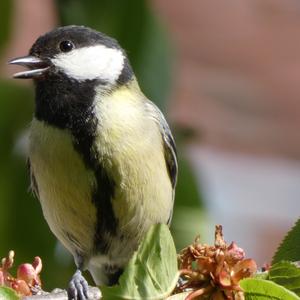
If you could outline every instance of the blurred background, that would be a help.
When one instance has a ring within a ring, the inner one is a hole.
[[[33,114],[34,95],[31,82],[10,79],[16,68],[7,65],[7,61],[13,57],[26,55],[30,47],[39,35],[57,26],[73,24],[90,26],[116,38],[127,52],[142,89],[146,95],[162,109],[170,123],[177,141],[179,157],[179,174],[172,230],[178,250],[191,242],[199,232],[203,241],[213,242],[214,224],[223,224],[226,241],[235,241],[244,248],[248,256],[257,260],[259,265],[270,260],[280,240],[300,215],[300,38],[300,5],[298,0],[245,0],[241,2],[233,1],[199,0],[148,0],[88,0],[0,0],[0,245],[0,256],[4,257],[10,248],[16,250],[16,264],[31,260],[38,254],[44,261],[44,270],[42,276],[45,288],[65,287],[74,269],[73,260],[56,241],[45,222],[38,202],[28,190],[29,180],[26,168],[27,129]]]

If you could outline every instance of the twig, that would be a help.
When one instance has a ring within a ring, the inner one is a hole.
[[[35,295],[31,296],[23,297],[22,300],[68,300],[67,293],[67,291],[65,290],[60,289],[56,289],[49,293],[45,292],[41,292]],[[95,287],[89,287],[88,294],[88,299],[91,300],[97,300],[101,299],[101,292],[99,288]]]

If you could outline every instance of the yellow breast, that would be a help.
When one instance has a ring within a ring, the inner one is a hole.
[[[99,155],[103,160],[106,169],[114,179],[117,184],[117,188],[113,202],[113,206],[116,217],[119,220],[120,230],[131,236],[138,239],[144,234],[151,224],[156,223],[166,223],[170,215],[173,204],[173,192],[165,161],[162,137],[157,124],[147,115],[140,95],[125,87],[112,95],[107,99],[102,97],[96,106],[96,113],[101,121],[98,126],[96,144]]]
[[[71,136],[68,131],[55,128],[35,119],[31,123],[30,148],[30,161],[32,170],[38,185],[39,192],[39,196],[44,215],[52,231],[71,253],[77,251],[88,253],[92,247],[96,217],[96,210],[91,201],[92,189],[95,184],[95,179],[91,170],[87,170],[80,156],[74,149]]]

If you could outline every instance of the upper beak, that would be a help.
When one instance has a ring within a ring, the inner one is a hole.
[[[29,70],[16,73],[12,76],[15,78],[27,79],[40,77],[41,76],[50,68],[50,62],[34,56],[23,56],[25,57],[21,57],[13,59],[8,62],[10,64],[14,64],[24,66],[28,68],[29,68]]]

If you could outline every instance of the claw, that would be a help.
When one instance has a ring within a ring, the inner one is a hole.
[[[88,284],[87,282],[81,273],[80,269],[79,271],[78,269],[73,276],[69,284],[68,291],[68,299],[71,300],[87,300],[88,298]]]

